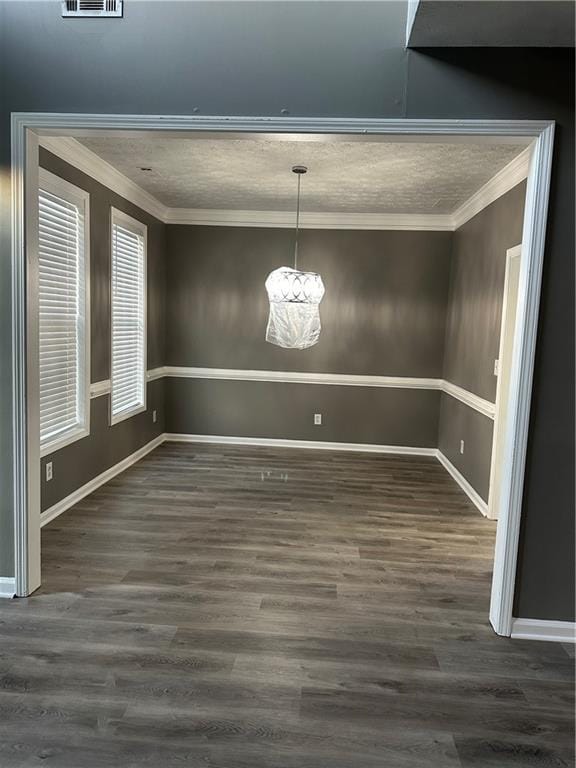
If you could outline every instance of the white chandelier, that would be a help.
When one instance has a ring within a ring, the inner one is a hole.
[[[280,267],[269,274],[265,284],[270,304],[270,309],[265,341],[285,348],[304,349],[312,346],[318,342],[321,329],[319,306],[325,291],[321,276],[313,272],[305,272],[297,270],[301,176],[307,172],[307,168],[303,166],[294,166],[292,170],[298,177],[296,225],[294,260],[294,267]]]

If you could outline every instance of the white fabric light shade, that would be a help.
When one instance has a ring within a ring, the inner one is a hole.
[[[266,335],[266,341],[285,348],[304,349],[317,343],[321,329],[319,306],[325,291],[320,275],[312,272],[303,272],[287,267],[281,267],[270,273],[265,284],[270,303],[270,312]]]

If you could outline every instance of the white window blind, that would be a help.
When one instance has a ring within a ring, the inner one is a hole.
[[[111,389],[111,422],[115,423],[145,409],[146,399],[146,226],[113,208],[112,213],[112,366]]]
[[[40,435],[41,452],[45,454],[88,434],[89,406],[89,364],[88,325],[86,221],[88,206],[88,195],[84,191],[41,169],[40,178],[38,222],[39,360]]]

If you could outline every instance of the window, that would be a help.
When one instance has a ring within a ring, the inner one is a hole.
[[[89,434],[90,345],[89,340],[89,194],[83,190],[40,168],[39,175],[38,220],[39,372],[40,420],[40,440],[41,454],[45,455]]]
[[[111,423],[116,423],[146,409],[146,226],[116,209],[112,209],[111,229],[112,255],[111,326],[112,330]]]

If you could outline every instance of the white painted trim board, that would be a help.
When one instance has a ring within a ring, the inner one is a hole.
[[[456,230],[509,191],[522,181],[527,179],[533,147],[529,146],[525,149],[456,210],[451,215],[452,230]]]
[[[163,377],[267,382],[346,386],[375,387],[439,390],[455,398],[493,420],[495,412],[495,404],[446,380],[431,378],[338,374],[285,371],[274,371],[239,369],[202,368],[175,366],[165,366],[148,373],[149,379]]]
[[[441,451],[437,448],[436,456],[442,465],[458,484],[481,513],[486,517],[488,512],[488,505],[473,487]]]
[[[74,138],[70,136],[40,136],[40,146],[69,163],[140,208],[166,224],[202,226],[294,228],[294,211],[173,208],[167,206]],[[454,211],[448,214],[311,212],[301,213],[300,228],[319,229],[372,230],[447,231],[453,232],[528,176],[531,147],[526,147],[523,151]]]
[[[442,380],[433,378],[361,375],[287,371],[278,371],[239,369],[230,369],[165,366],[163,370],[163,376],[167,377],[230,380],[329,385],[348,386],[406,388],[417,389],[440,389]]]
[[[321,441],[314,441],[294,439],[281,439],[258,437],[204,435],[181,433],[165,433],[165,441],[170,442],[201,443],[246,446],[293,448],[334,451],[342,451],[389,454],[423,456],[436,456],[436,448],[385,445],[377,444],[348,443]]]
[[[128,468],[164,442],[164,433],[157,437],[118,463],[103,472],[40,514],[40,526],[45,525],[101,486]]]
[[[184,378],[305,384],[412,389],[439,390],[455,398],[491,419],[495,417],[495,404],[446,380],[432,378],[336,374],[238,369],[227,369],[172,366],[163,366],[147,371],[146,377],[148,382],[164,378]],[[92,398],[110,394],[110,380],[90,384],[90,396]]]
[[[576,622],[533,619],[513,618],[511,637],[515,639],[531,640],[557,642],[576,644]]]
[[[16,581],[14,577],[0,577],[0,599],[5,598],[10,599],[15,597],[16,593]]]

